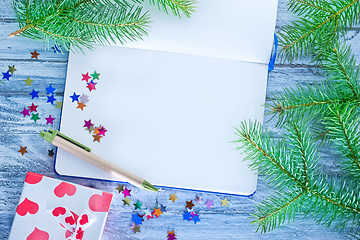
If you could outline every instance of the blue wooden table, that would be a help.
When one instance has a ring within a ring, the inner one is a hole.
[[[35,89],[45,89],[50,84],[57,89],[55,96],[60,101],[63,97],[68,55],[54,53],[51,49],[46,52],[41,42],[33,41],[22,37],[8,38],[8,34],[19,28],[10,5],[11,0],[0,0],[0,71],[5,73],[8,69],[8,65],[15,65],[16,71],[9,82],[0,85],[0,239],[7,239],[21,193],[26,172],[31,171],[114,193],[115,195],[106,224],[102,239],[106,240],[129,239],[166,239],[167,231],[175,230],[178,239],[329,239],[343,239],[347,236],[333,228],[328,228],[314,223],[313,219],[296,215],[296,221],[265,234],[255,233],[255,228],[251,223],[250,215],[255,211],[255,205],[271,194],[272,190],[267,187],[261,175],[259,179],[257,192],[251,197],[230,196],[181,190],[163,189],[158,195],[126,185],[132,189],[132,199],[138,200],[148,207],[154,207],[158,204],[167,205],[167,211],[159,218],[144,222],[139,233],[134,234],[131,230],[131,216],[134,208],[122,207],[122,196],[115,190],[117,183],[57,176],[54,171],[54,161],[48,156],[48,150],[53,147],[41,139],[38,134],[41,130],[49,128],[43,117],[50,115],[56,118],[54,122],[54,128],[58,128],[59,124],[60,110],[49,103],[43,90],[38,99],[34,99],[34,103],[39,106],[39,115],[43,118],[36,123],[28,118],[23,118],[20,111],[32,103],[30,93],[32,88],[23,81],[29,77],[34,80],[32,84]],[[290,87],[324,79],[323,73],[306,59],[292,64],[277,64],[269,76],[267,93],[281,91],[282,87]],[[196,194],[204,199],[214,200],[215,207],[208,210],[205,205],[198,206],[201,221],[195,225],[193,222],[183,221],[182,214],[185,209],[185,202],[196,198]],[[322,162],[325,170],[334,176],[338,175],[334,162],[335,156],[326,149],[321,152]],[[285,24],[294,18],[286,9],[287,0],[280,0],[278,12],[277,31]],[[356,58],[360,60],[360,37],[356,35],[360,29],[351,29],[348,38],[353,47]],[[275,128],[275,121],[270,121],[264,125],[273,132],[275,138],[279,135],[279,130]],[[31,59],[31,52],[36,49],[40,54],[39,60]],[[169,194],[176,193],[179,199],[173,204],[169,199]],[[227,209],[221,205],[220,200],[226,197],[230,202]],[[28,153],[23,156],[18,152],[21,146],[27,146]]]

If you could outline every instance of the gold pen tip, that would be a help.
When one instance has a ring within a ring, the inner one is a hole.
[[[144,189],[155,192],[159,192],[157,191],[159,190],[150,183],[148,181],[144,180],[141,186],[142,189]]]

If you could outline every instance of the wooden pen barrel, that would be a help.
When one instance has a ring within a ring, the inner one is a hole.
[[[129,172],[110,162],[92,153],[87,151],[64,139],[60,137],[56,136],[53,141],[52,144],[79,158],[80,158],[89,163],[111,174],[116,177],[119,177],[120,179],[124,179],[135,186],[140,188],[145,180]]]

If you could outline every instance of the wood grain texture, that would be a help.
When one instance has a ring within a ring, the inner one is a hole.
[[[63,96],[68,56],[44,50],[43,43],[20,37],[9,39],[8,34],[18,28],[15,17],[10,5],[11,0],[0,0],[0,71],[7,71],[7,65],[15,65],[17,70],[11,80],[4,85],[0,84],[0,239],[7,239],[21,192],[26,172],[31,171],[110,192],[115,193],[115,197],[112,204],[102,239],[106,240],[135,239],[166,239],[167,232],[174,229],[179,239],[310,239],[343,239],[347,236],[333,228],[328,228],[314,223],[313,219],[297,215],[295,221],[271,232],[263,235],[256,233],[249,217],[255,209],[256,204],[271,194],[272,190],[267,187],[261,175],[259,179],[257,192],[252,197],[244,197],[205,193],[181,190],[165,189],[156,194],[126,185],[132,189],[132,200],[138,199],[148,207],[155,207],[157,203],[166,205],[168,211],[159,218],[144,222],[140,232],[134,235],[129,228],[134,207],[123,207],[120,195],[116,194],[116,183],[59,176],[55,174],[53,160],[47,156],[47,151],[53,147],[41,139],[38,134],[40,130],[47,128],[44,118],[51,114],[55,118],[54,125],[56,129],[59,125],[60,110],[53,105],[46,103],[46,96],[42,93],[39,98],[32,101],[29,93],[33,89],[22,81],[28,77],[35,80],[32,88],[43,91],[50,83],[56,88],[55,97],[60,101]],[[294,87],[298,84],[316,83],[325,78],[320,69],[309,63],[308,58],[293,64],[277,64],[274,71],[270,73],[268,81],[267,102],[272,92],[279,91],[284,87]],[[204,205],[196,208],[200,213],[201,222],[196,224],[182,220],[182,213],[185,208],[185,202],[194,199],[196,195],[201,195],[205,199],[214,200],[215,207],[209,210],[205,209]],[[336,169],[336,157],[330,148],[321,149],[320,154],[325,171],[334,176],[338,176],[342,173]],[[295,17],[286,11],[286,1],[280,0],[278,9],[277,30]],[[20,113],[23,108],[29,106],[33,102],[38,106],[40,119],[36,124],[28,118],[23,118]],[[356,35],[360,30],[354,29],[349,32],[349,41],[352,45],[357,59],[360,60],[360,37]],[[281,133],[275,127],[275,120],[266,123],[266,127],[272,131],[275,138]],[[226,196],[231,202],[228,208],[220,207],[220,201]],[[30,59],[30,52],[36,49],[40,52],[39,60]],[[20,145],[28,147],[29,153],[22,156],[18,151]],[[179,200],[174,203],[168,200],[170,193],[177,193]]]

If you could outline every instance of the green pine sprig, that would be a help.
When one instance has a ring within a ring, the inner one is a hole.
[[[47,44],[54,42],[56,46],[61,45],[64,49],[69,50],[71,45],[74,50],[80,50],[84,47],[91,48],[94,43],[107,44],[118,42],[123,43],[140,39],[147,34],[150,22],[150,17],[148,12],[143,12],[142,4],[144,0],[57,0],[59,1],[51,0],[47,1],[37,0],[15,0],[13,5],[19,24],[19,29],[8,36],[10,37],[21,35],[33,39],[44,40]],[[148,0],[153,4],[157,3],[163,9],[167,12],[169,8],[175,15],[180,16],[182,13],[189,17],[194,10],[194,6],[195,2],[191,0]]]
[[[320,0],[291,0],[288,5],[290,11],[298,15],[299,19],[284,27],[283,27],[279,33],[279,44],[282,48],[279,55],[282,60],[292,61],[300,58],[303,56],[316,54],[316,56],[321,58],[323,53],[329,50],[339,41],[339,37],[345,35],[348,29],[360,23],[360,5],[359,0],[332,0],[328,1]]]
[[[342,181],[340,185],[330,179],[319,170],[318,163],[318,153],[315,141],[306,127],[293,122],[286,126],[286,137],[282,140],[277,141],[272,139],[270,135],[263,129],[262,125],[257,122],[243,122],[241,126],[236,131],[238,138],[235,142],[242,145],[238,148],[244,150],[252,160],[251,167],[259,169],[259,174],[264,174],[267,181],[271,187],[276,188],[276,193],[257,206],[257,212],[252,216],[256,219],[252,222],[258,225],[258,230],[263,233],[271,230],[295,218],[295,213],[302,212],[306,215],[310,215],[314,217],[318,223],[321,223],[327,226],[337,223],[338,227],[345,228],[359,229],[360,225],[360,192],[350,188]]]

